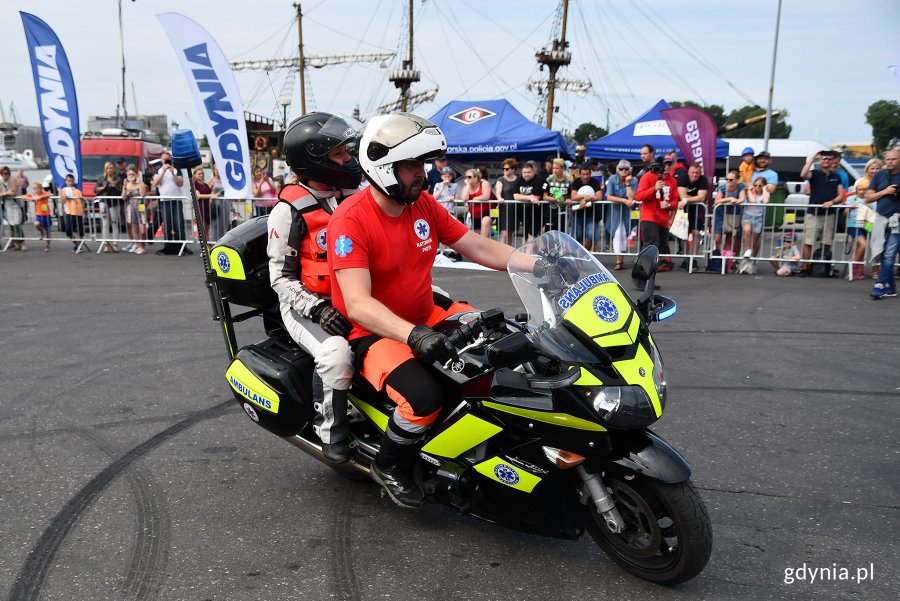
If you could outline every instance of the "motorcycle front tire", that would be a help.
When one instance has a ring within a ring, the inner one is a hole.
[[[621,567],[639,578],[662,585],[671,585],[688,581],[700,573],[708,562],[712,547],[712,527],[706,507],[690,480],[672,485],[638,477],[628,480],[608,475],[604,480],[625,523],[623,532],[616,534],[609,529],[593,503],[589,503],[583,508],[585,527],[597,544]]]

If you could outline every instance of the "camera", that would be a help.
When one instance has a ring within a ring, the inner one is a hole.
[[[657,162],[650,165],[649,168],[650,172],[657,175],[661,175],[663,173],[664,169],[663,165],[662,164]]]
[[[172,165],[172,163],[171,159],[166,159],[164,162],[164,164],[168,165]]]

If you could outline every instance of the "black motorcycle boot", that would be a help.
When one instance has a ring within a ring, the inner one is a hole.
[[[417,447],[414,442],[406,445],[397,443],[385,433],[382,440],[380,449],[373,462],[370,470],[372,478],[383,487],[387,494],[398,506],[406,508],[417,508],[422,506],[424,502],[424,493],[415,481],[413,474],[413,466],[415,462],[417,451]]]
[[[331,407],[332,417],[328,437],[331,443],[323,443],[322,449],[324,457],[331,462],[337,464],[348,462],[350,458],[349,436],[348,432],[349,420],[347,413],[347,390],[336,390],[331,390]]]

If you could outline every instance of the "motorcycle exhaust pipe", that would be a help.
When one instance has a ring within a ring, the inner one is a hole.
[[[370,472],[369,467],[352,459],[344,464],[335,464],[327,460],[323,454],[321,446],[305,439],[298,435],[287,437],[283,437],[286,441],[298,448],[319,461],[331,467],[339,469],[352,469],[370,478]]]

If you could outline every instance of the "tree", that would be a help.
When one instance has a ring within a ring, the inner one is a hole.
[[[770,138],[777,139],[784,139],[789,138],[792,128],[784,119],[790,114],[784,109],[776,109],[781,112],[777,117],[772,117]],[[726,119],[726,123],[739,123],[748,118],[765,114],[765,109],[757,105],[747,105],[731,111]],[[728,137],[737,138],[763,138],[765,131],[765,119],[753,124],[728,133]]]
[[[701,109],[710,115],[718,128],[722,129],[726,124],[738,123],[750,117],[765,114],[765,109],[756,105],[746,105],[731,111],[726,115],[724,107],[716,104],[704,105],[689,100],[687,101],[674,101],[669,104],[674,108],[683,107],[692,107]],[[762,138],[764,134],[765,124],[764,120],[755,124],[725,133],[725,137],[740,138]],[[773,118],[770,135],[771,138],[788,138],[792,128],[783,119],[788,116],[787,110],[781,110],[778,117]]]
[[[572,135],[572,139],[578,144],[586,144],[586,143],[606,136],[609,132],[604,128],[589,122],[585,122],[578,126]]]
[[[674,101],[670,103],[671,108],[689,107],[701,109],[709,115],[713,120],[718,128],[723,127],[726,123],[725,110],[723,106],[715,104],[709,105],[702,105],[693,101],[687,100],[689,101]]]
[[[877,152],[881,152],[895,145],[900,143],[900,104],[893,100],[878,100],[869,106],[866,112],[866,122],[872,127],[873,137],[873,143]]]

